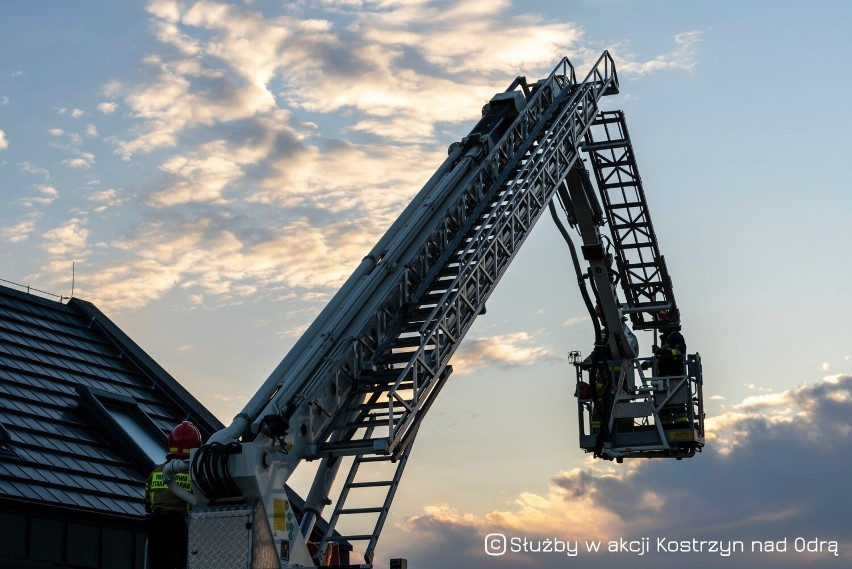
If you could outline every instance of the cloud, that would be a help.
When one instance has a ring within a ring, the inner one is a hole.
[[[4,150],[9,147],[9,143],[7,139],[6,140],[6,135],[4,131],[0,129],[0,151]]]
[[[532,342],[533,337],[525,332],[517,332],[484,338],[467,340],[460,347],[453,357],[451,362],[457,374],[472,373],[486,366],[509,367],[528,365],[544,360],[555,358],[547,349],[537,346]]]
[[[585,322],[590,320],[590,318],[587,314],[582,316],[576,316],[570,317],[565,320],[562,325],[565,327],[571,327]]]
[[[102,102],[97,105],[98,110],[105,115],[110,115],[114,113],[117,109],[117,103],[113,102]]]
[[[214,218],[201,218],[172,225],[166,221],[149,222],[138,227],[135,235],[116,244],[122,251],[119,259],[104,263],[105,268],[88,271],[77,280],[82,295],[111,310],[132,309],[156,299],[177,288],[203,302],[206,295],[229,301],[280,294],[282,290],[332,293],[349,274],[352,259],[358,259],[372,244],[372,238],[358,223],[346,221],[317,229],[303,219],[296,219],[276,230],[257,235],[221,229]],[[99,262],[101,255],[113,255],[112,251],[106,250],[88,259],[89,264]],[[48,273],[59,279],[64,270],[60,265],[58,274]]]
[[[814,384],[802,384],[780,394],[749,397],[723,415],[708,419],[709,441],[704,453],[683,462],[660,460],[592,464],[552,475],[546,495],[522,493],[505,509],[474,516],[448,506],[427,506],[422,514],[403,520],[400,530],[419,537],[406,553],[411,563],[445,567],[491,567],[498,561],[509,567],[550,567],[565,556],[512,553],[496,561],[482,551],[484,535],[495,532],[534,539],[557,538],[582,541],[588,539],[616,540],[648,538],[655,549],[657,537],[676,540],[742,540],[748,552],[725,558],[717,554],[691,555],[652,551],[645,556],[604,553],[583,557],[583,567],[610,567],[623,563],[666,568],[682,567],[685,560],[698,569],[722,567],[841,567],[852,553],[852,535],[846,522],[852,503],[852,495],[843,489],[852,461],[852,439],[849,418],[852,413],[852,376],[834,375]],[[837,541],[838,556],[824,549],[823,553],[795,552],[795,539]],[[750,553],[752,540],[786,540],[789,552],[782,554]]]
[[[286,208],[312,208],[341,215],[347,213],[366,216],[373,220],[377,233],[385,229],[413,196],[420,185],[427,180],[434,167],[423,159],[430,154],[421,147],[392,147],[371,144],[359,145],[343,142],[334,142],[321,146],[294,146],[293,151],[268,161],[268,171],[260,186],[246,198],[253,202],[276,205]],[[431,164],[438,165],[442,157],[436,154]]]
[[[18,243],[26,241],[35,229],[37,218],[37,216],[32,215],[12,226],[0,228],[0,236],[2,237],[2,241],[9,243]]]
[[[50,135],[56,138],[64,137],[68,142],[51,142],[50,146],[71,157],[63,160],[60,163],[74,169],[90,169],[95,159],[95,154],[82,150],[83,138],[78,132],[68,132],[60,128],[53,128],[49,130]],[[87,128],[87,133],[91,133],[93,126],[89,125],[91,128]]]
[[[605,485],[595,486],[601,480],[587,471],[577,469],[557,474],[550,480],[548,494],[542,495],[526,492],[519,495],[510,502],[508,509],[489,512],[481,516],[463,513],[450,505],[426,506],[422,515],[411,517],[404,522],[404,529],[413,534],[433,533],[440,540],[442,531],[471,530],[475,533],[497,531],[523,533],[529,536],[552,536],[555,528],[572,528],[572,535],[578,539],[604,539],[614,530],[624,530],[624,523],[616,513],[598,508],[597,503],[601,499],[598,495]],[[481,551],[481,539],[476,539],[475,546]],[[652,499],[652,491],[644,499]],[[437,562],[434,566],[445,566]]]
[[[73,169],[78,170],[86,170],[91,168],[91,162],[95,156],[87,153],[84,157],[72,158],[66,159],[61,161],[61,163]]]
[[[590,59],[594,50],[580,25],[515,11],[508,0],[451,0],[438,6],[424,2],[321,2],[261,10],[252,3],[156,0],[148,3],[151,31],[158,44],[142,60],[141,82],[105,81],[97,111],[111,116],[121,105],[124,130],[107,138],[120,158],[150,170],[154,175],[140,178],[133,192],[135,226],[91,226],[93,252],[87,259],[87,292],[111,309],[138,307],[177,289],[192,303],[238,301],[267,286],[279,294],[329,294],[353,268],[445,157],[448,142],[459,138],[478,118],[481,105],[519,73],[545,76],[563,53]],[[93,168],[95,156],[83,148],[83,136],[70,137],[62,165],[81,171]],[[531,345],[518,343],[495,355],[503,365],[522,365],[510,357],[549,357]],[[103,194],[91,197],[96,213],[128,204],[129,198]],[[687,53],[697,41],[687,36],[675,48]],[[50,275],[54,259],[47,259],[41,274]],[[92,124],[85,136],[98,136]],[[666,61],[682,61],[684,57],[672,55]]]
[[[52,201],[59,197],[59,192],[55,187],[48,185],[44,184],[40,184],[35,187],[44,195]]]
[[[261,140],[243,140],[236,143],[229,143],[224,140],[216,140],[203,144],[187,155],[175,155],[159,166],[161,170],[171,175],[174,182],[163,189],[151,194],[149,203],[157,207],[167,207],[195,202],[224,203],[223,192],[226,188],[232,187],[246,175],[245,167],[250,166],[267,157],[276,139],[274,132],[268,131]]]
[[[215,394],[214,397],[215,400],[227,403],[238,403],[246,400],[245,396],[241,395],[235,395]]]
[[[111,208],[117,207],[123,204],[127,200],[120,196],[120,191],[113,188],[97,191],[91,194],[88,198],[89,201],[95,202],[94,211],[99,213]]]
[[[43,168],[26,161],[19,164],[23,172],[36,175],[43,177],[45,180],[50,179],[50,172]]]
[[[25,207],[29,207],[44,206],[52,204],[59,196],[58,190],[53,186],[45,184],[37,184],[32,187],[38,190],[38,195],[26,197],[16,202]]]
[[[531,71],[546,73],[562,53],[588,52],[581,26],[571,22],[552,22],[534,14],[510,15],[510,1],[451,1],[438,6],[422,2],[387,3],[377,10],[344,4],[335,6],[325,18],[263,15],[250,7],[205,0],[189,3],[159,0],[149,3],[156,38],[171,50],[146,59],[155,75],[153,82],[128,88],[125,101],[139,123],[139,135],[120,144],[119,151],[125,157],[179,144],[180,134],[187,129],[248,118],[284,107],[318,113],[358,112],[347,128],[403,142],[435,142],[436,124],[476,120],[476,110],[513,75]],[[633,62],[644,73],[657,69],[682,68],[697,39],[695,32],[676,37],[676,52],[655,59],[665,63]],[[274,92],[272,84],[285,85]]]
[[[277,334],[279,338],[286,339],[297,339],[302,336],[305,331],[306,331],[310,324],[309,322],[304,322],[302,323],[282,330]]]
[[[90,241],[91,232],[88,226],[89,219],[81,217],[74,217],[59,225],[42,233],[40,246],[47,256],[47,261],[43,263],[37,272],[26,276],[26,281],[35,282],[67,282],[72,270],[73,264],[88,261],[96,249]]]
[[[621,45],[615,47],[612,51],[616,61],[618,72],[626,74],[646,75],[650,73],[669,70],[692,71],[697,64],[697,48],[703,37],[703,31],[687,31],[674,36],[675,48],[670,52],[657,56],[652,59],[642,61],[625,46]]]
[[[58,114],[62,115],[66,115],[66,114],[70,115],[74,119],[82,117],[85,113],[82,109],[75,108],[69,111],[67,108],[63,107],[58,109]]]
[[[74,218],[64,225],[44,233],[43,238],[44,244],[43,246],[47,253],[53,256],[64,256],[85,251],[86,243],[89,231],[85,227],[86,221],[80,219]]]

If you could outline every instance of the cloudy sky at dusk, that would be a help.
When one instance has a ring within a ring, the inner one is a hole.
[[[455,373],[423,425],[376,558],[407,557],[411,567],[550,567],[565,554],[486,556],[482,541],[489,532],[537,540],[683,539],[788,540],[788,552],[723,556],[666,553],[585,555],[575,566],[612,567],[615,559],[636,567],[844,567],[852,556],[848,473],[852,465],[852,366],[849,244],[852,195],[842,171],[849,154],[852,5],[845,2],[740,2],[480,0],[376,0],[73,2],[38,3],[9,0],[0,15],[0,278],[66,296],[73,294],[94,302],[223,421],[229,422],[457,141],[477,122],[482,105],[519,75],[541,79],[566,55],[582,76],[605,48],[614,55],[622,91],[600,106],[625,111],[660,243],[673,278],[689,350],[703,355],[709,431],[707,451],[692,460],[594,464],[579,451],[569,350],[587,351],[593,340],[564,243],[546,215],[539,223],[453,362]],[[838,552],[795,552],[797,538],[838,541]],[[639,336],[646,354],[652,338]]]

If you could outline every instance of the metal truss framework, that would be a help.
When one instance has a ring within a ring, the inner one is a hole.
[[[654,232],[623,111],[610,111],[600,113],[586,134],[583,149],[588,153],[613,240],[617,267],[634,329],[650,329],[658,326],[656,315],[663,310],[671,310],[677,315],[677,308],[670,278]]]

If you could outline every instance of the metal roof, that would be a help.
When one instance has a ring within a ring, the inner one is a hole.
[[[187,417],[199,427],[205,439],[223,425],[99,310],[89,302],[73,299],[66,304],[0,286],[0,465],[0,498],[116,515],[141,516],[144,512],[143,485],[152,464],[128,433],[111,420],[109,409],[115,406],[130,412],[153,437],[163,439],[163,460],[167,434],[174,425]]]

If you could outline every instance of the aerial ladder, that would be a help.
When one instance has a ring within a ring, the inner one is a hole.
[[[686,355],[683,375],[660,377],[653,358],[639,358],[626,335],[623,318],[628,317],[637,330],[661,329],[660,313],[678,314],[668,273],[656,243],[623,114],[599,109],[601,98],[618,93],[618,81],[612,57],[605,51],[582,82],[577,80],[573,66],[564,58],[548,77],[530,84],[521,76],[484,106],[481,119],[466,137],[449,147],[449,155],[230,425],[193,453],[189,467],[198,502],[190,517],[189,568],[276,568],[338,564],[339,548],[360,543],[365,567],[371,567],[379,538],[423,420],[452,373],[451,359],[538,219],[548,209],[568,242],[587,310],[598,304],[601,323],[595,325],[596,357],[591,367],[574,353],[578,390],[608,373],[607,388],[577,395],[581,447],[604,459],[665,456],[687,458],[704,445],[700,356]],[[298,466],[307,461],[317,467],[304,503],[297,508],[285,485]],[[676,406],[691,423],[674,433],[661,417]],[[562,218],[583,238],[578,253]],[[339,475],[337,500],[329,496]],[[584,165],[583,152],[592,169],[594,181]],[[327,522],[318,520],[332,503]]]

